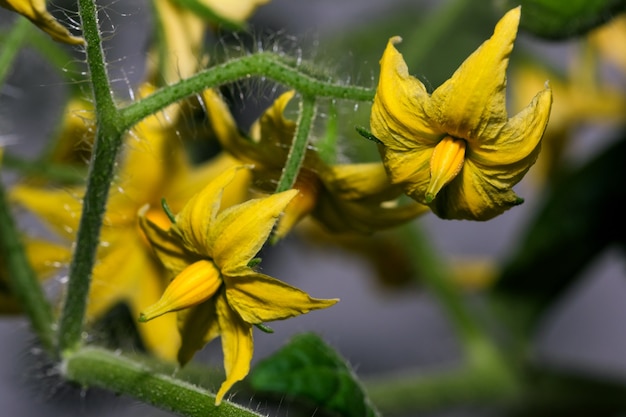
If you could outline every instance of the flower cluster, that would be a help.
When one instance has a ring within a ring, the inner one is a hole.
[[[202,106],[221,149],[207,161],[191,163],[181,133],[186,103],[177,103],[140,121],[125,136],[124,149],[103,217],[96,263],[93,269],[86,315],[89,324],[99,319],[122,302],[140,322],[137,329],[145,349],[159,357],[185,364],[212,339],[221,338],[226,378],[215,396],[218,406],[232,386],[249,373],[254,348],[253,328],[266,322],[290,318],[334,305],[338,299],[315,299],[302,290],[255,270],[257,254],[268,240],[275,242],[289,234],[302,218],[311,217],[332,233],[367,235],[404,224],[430,211],[444,219],[489,220],[522,201],[512,189],[536,161],[551,110],[552,92],[547,82],[520,113],[509,118],[505,107],[506,71],[520,19],[520,7],[509,11],[496,26],[493,36],[477,49],[444,84],[431,93],[410,72],[396,45],[402,40],[397,36],[390,38],[380,60],[380,76],[371,111],[370,128],[378,144],[382,161],[332,164],[312,145],[304,148],[291,190],[275,192],[292,152],[298,124],[284,115],[290,101],[300,98],[295,90],[283,92],[245,134],[239,127],[217,89],[201,91]],[[208,26],[198,8],[225,21],[242,23],[264,0],[243,1],[233,5],[205,0],[195,2],[194,10],[185,8],[182,1],[153,0],[163,44],[150,49],[147,74],[137,96],[144,99],[157,89],[194,75],[209,58],[202,57],[203,35]],[[11,201],[32,211],[65,242],[44,247],[38,242],[28,242],[33,264],[43,277],[51,260],[67,264],[80,222],[86,185],[51,185],[40,178],[12,187]],[[67,105],[64,121],[50,159],[72,165],[91,157],[95,129],[92,104],[73,98]],[[47,12],[44,1],[0,0],[1,5],[24,15],[58,41],[81,45],[85,40],[72,35]],[[0,257],[0,313],[19,312],[19,306],[9,290]]]

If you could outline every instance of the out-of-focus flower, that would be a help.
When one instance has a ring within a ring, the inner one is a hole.
[[[171,121],[176,118],[176,114],[161,114],[148,117],[133,129],[126,142],[127,151],[115,183],[111,190],[103,225],[97,263],[94,269],[87,313],[87,319],[92,320],[100,317],[118,303],[126,303],[135,317],[146,307],[159,299],[168,282],[168,275],[154,255],[138,226],[138,210],[146,204],[158,205],[163,197],[167,197],[173,209],[178,209],[209,180],[232,164],[233,159],[224,155],[197,168],[190,166],[181,143],[177,138]],[[74,240],[80,217],[84,187],[76,187],[60,190],[52,190],[31,186],[17,186],[12,191],[12,198],[35,213],[56,231],[70,241]],[[167,316],[139,328],[141,338],[149,350],[166,359],[174,359],[180,344],[175,318]],[[247,181],[242,177],[237,177],[237,188],[233,187],[228,197],[229,203],[241,201],[247,193]],[[155,223],[163,224],[169,222],[162,211],[156,209],[145,214]],[[165,112],[175,112],[178,107],[170,107]],[[144,95],[150,89],[144,85]]]
[[[393,227],[408,221],[428,211],[426,206],[412,202],[405,205],[397,205],[395,201],[402,192],[401,187],[390,184],[382,163],[364,163],[328,166],[314,149],[308,148],[305,154],[304,161],[294,186],[300,192],[285,210],[285,215],[278,223],[275,239],[283,237],[304,217],[310,214],[332,232],[347,232],[370,233],[377,230]],[[269,193],[274,191],[285,164],[296,127],[295,122],[284,117],[284,110],[294,95],[293,91],[282,94],[274,103],[252,126],[249,137],[244,137],[239,131],[225,103],[213,90],[207,90],[203,96],[206,108],[217,136],[224,148],[241,161],[253,164],[254,185],[260,192]]]
[[[254,199],[220,211],[221,195],[236,175],[238,167],[226,171],[211,182],[188,202],[169,227],[160,227],[145,216],[141,216],[141,225],[161,261],[174,277],[159,301],[143,311],[139,321],[146,322],[169,312],[179,311],[179,324],[183,343],[178,358],[183,364],[189,361],[195,352],[216,337],[221,336],[226,377],[216,396],[216,404],[220,403],[223,397],[233,384],[247,376],[253,353],[252,326],[268,321],[281,320],[333,305],[337,300],[314,299],[304,292],[276,279],[254,271],[249,265],[267,239],[278,217],[298,192],[291,190],[260,199]]]
[[[85,43],[83,38],[72,35],[69,30],[59,23],[47,10],[45,0],[0,0],[0,6],[22,15],[27,18],[42,30],[52,37],[56,41],[74,45],[81,45]]]
[[[398,36],[390,39],[380,62],[381,72],[370,120],[372,133],[382,142],[380,150],[385,165],[393,183],[402,185],[406,193],[418,202],[429,205],[435,214],[446,219],[488,220],[521,203],[521,199],[513,192],[512,187],[519,182],[535,161],[540,149],[540,142],[548,121],[552,99],[551,90],[547,85],[524,110],[509,120],[505,106],[506,70],[517,32],[520,15],[519,7],[508,12],[497,24],[492,37],[481,45],[457,70],[450,78],[430,95],[419,80],[409,75],[407,65],[395,46],[401,40]]]
[[[593,46],[598,49],[602,58],[616,66],[621,70],[622,74],[626,75],[626,14],[623,13],[610,21],[589,33],[588,39]]]

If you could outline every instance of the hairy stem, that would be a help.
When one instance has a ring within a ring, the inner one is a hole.
[[[308,143],[308,139],[315,113],[316,106],[315,101],[315,97],[311,96],[304,96],[301,101],[298,121],[294,138],[277,187],[276,192],[286,191],[292,187],[296,179],[305,156]]]
[[[67,354],[60,368],[65,377],[84,386],[95,386],[108,389],[114,392],[131,396],[139,400],[158,407],[184,416],[195,417],[209,417],[213,416],[228,417],[257,417],[261,415],[231,403],[224,402],[219,406],[215,406],[215,395],[201,388],[191,384],[157,372],[146,365],[113,352],[98,348],[89,347]]]
[[[355,86],[343,85],[321,80],[313,77],[300,70],[297,66],[288,65],[279,55],[268,53],[258,53],[231,60],[223,64],[209,68],[179,82],[161,89],[141,100],[131,104],[121,110],[124,128],[128,129],[144,118],[161,110],[173,103],[209,88],[215,87],[239,80],[255,76],[262,76],[285,85],[298,91],[304,96],[327,97],[358,101],[372,101],[375,91],[372,89]]]
[[[59,352],[75,349],[81,341],[83,325],[92,272],[95,261],[99,240],[100,229],[106,207],[110,185],[113,179],[115,160],[121,144],[124,129],[120,126],[118,112],[114,102],[107,73],[98,24],[96,6],[93,0],[79,0],[79,10],[86,46],[86,52],[96,113],[96,124],[97,128],[94,147],[88,175],[86,192],[83,201],[82,215],[77,236],[75,252],[69,270],[69,279],[66,297],[63,307],[59,329]]]

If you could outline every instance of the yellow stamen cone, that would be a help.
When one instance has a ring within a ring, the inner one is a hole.
[[[205,260],[200,260],[190,265],[186,268],[177,276],[174,279],[166,289],[159,301],[149,307],[140,314],[139,321],[146,322],[167,313],[187,308],[199,304],[213,296],[220,286],[222,282],[219,272],[211,261]]]
[[[455,178],[462,169],[465,157],[466,144],[465,140],[446,136],[436,145],[430,160],[430,181],[425,196],[425,201],[430,204],[435,198],[441,189]]]

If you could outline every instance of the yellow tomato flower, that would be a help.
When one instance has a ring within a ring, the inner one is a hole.
[[[281,320],[333,305],[339,300],[312,299],[307,293],[269,276],[257,272],[248,266],[267,239],[279,215],[297,194],[297,190],[290,190],[260,199],[254,199],[220,211],[221,195],[236,175],[238,167],[226,171],[212,181],[186,204],[169,228],[159,227],[147,217],[141,215],[141,226],[151,242],[157,255],[174,277],[160,300],[143,311],[139,321],[146,322],[169,312],[179,311],[179,326],[183,342],[178,358],[182,364],[188,362],[197,350],[216,337],[221,335],[226,378],[216,395],[216,404],[220,403],[223,397],[233,384],[247,376],[253,353],[252,326],[268,321]]]
[[[188,162],[182,144],[177,137],[172,122],[176,117],[177,107],[170,107],[162,114],[148,117],[136,126],[126,140],[126,155],[110,193],[102,229],[97,263],[94,269],[87,310],[87,319],[91,321],[102,316],[118,303],[126,303],[134,316],[159,299],[168,282],[168,274],[153,254],[145,237],[138,226],[138,210],[146,204],[158,206],[163,197],[167,197],[172,209],[178,209],[210,179],[231,165],[233,160],[225,155],[198,167],[191,167]],[[59,190],[54,190],[22,185],[12,189],[12,198],[35,213],[63,237],[70,241],[74,240],[80,217],[84,187],[75,187]],[[138,329],[142,340],[148,349],[163,358],[174,360],[180,344],[175,317],[164,317]],[[240,175],[228,198],[231,203],[241,201],[247,195],[248,181]],[[155,210],[145,214],[160,225],[168,220],[161,210]]]
[[[22,15],[31,21],[42,30],[52,37],[56,41],[74,45],[81,45],[85,43],[82,37],[73,36],[68,29],[59,23],[47,10],[45,0],[0,0],[0,6]]]
[[[505,107],[506,69],[516,36],[520,15],[519,7],[508,12],[497,24],[493,36],[479,47],[457,70],[451,78],[430,94],[419,80],[409,75],[407,65],[395,46],[402,39],[396,36],[390,39],[380,62],[381,72],[370,120],[372,133],[381,141],[380,150],[385,165],[393,183],[402,185],[406,193],[418,202],[429,205],[435,214],[446,219],[487,220],[522,202],[512,189],[522,178],[536,159],[540,149],[540,142],[549,117],[552,100],[551,90],[547,85],[522,112],[509,119]]]
[[[402,193],[401,186],[391,185],[382,163],[366,163],[335,165],[327,165],[315,150],[309,148],[306,152],[303,164],[294,184],[299,193],[287,208],[277,227],[275,239],[283,237],[304,217],[310,214],[332,232],[355,232],[367,234],[377,230],[393,227],[406,222],[428,211],[428,207],[413,202],[399,206],[395,201]],[[276,99],[274,103],[251,127],[249,139],[241,135],[224,101],[212,90],[207,90],[203,95],[206,110],[218,138],[226,150],[242,161],[254,165],[254,186],[261,192],[272,193],[282,173],[295,132],[296,122],[284,117],[284,110],[294,95],[293,91],[286,92]]]

